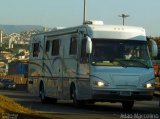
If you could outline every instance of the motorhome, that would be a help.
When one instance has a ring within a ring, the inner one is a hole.
[[[58,100],[73,100],[74,105],[85,104],[92,104],[96,102],[121,102],[124,109],[132,109],[135,101],[152,100],[154,89],[154,85],[155,79],[154,72],[148,49],[145,30],[140,27],[127,26],[115,25],[104,25],[103,22],[91,21],[76,27],[66,28],[38,34],[33,35],[30,42],[30,57],[29,62],[28,85],[28,91],[35,95],[40,96],[42,102],[47,102],[47,99],[52,98],[54,103]],[[156,54],[155,44],[152,44],[153,54]],[[127,57],[127,52],[129,48],[131,56]]]

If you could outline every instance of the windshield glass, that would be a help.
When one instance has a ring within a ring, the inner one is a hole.
[[[92,58],[92,64],[95,65],[100,65],[115,66],[132,67],[144,67],[148,68],[153,66],[152,65],[149,56],[147,48],[147,42],[145,41],[126,40],[113,40],[96,39],[92,39],[93,43],[93,50],[91,60]]]

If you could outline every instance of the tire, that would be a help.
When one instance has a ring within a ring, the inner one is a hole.
[[[40,98],[42,103],[49,103],[56,104],[57,103],[57,99],[55,98],[50,98],[45,96],[44,85],[42,84],[40,85],[39,94]]]
[[[42,103],[47,103],[47,98],[45,96],[44,85],[42,84],[40,85],[39,94],[40,98]]]
[[[51,101],[52,104],[56,104],[57,103],[57,99],[56,98],[52,98]]]
[[[72,92],[71,90],[72,94],[73,95],[71,95],[73,100],[73,104],[76,106],[80,106],[84,104],[83,101],[77,100],[77,98],[76,89],[74,85],[72,88]]]
[[[134,103],[134,101],[124,101],[126,102],[122,102],[122,106],[124,110],[132,110]]]

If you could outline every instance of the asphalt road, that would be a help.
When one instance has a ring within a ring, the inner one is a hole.
[[[56,104],[43,104],[41,103],[39,98],[34,96],[30,94],[25,91],[0,90],[0,94],[6,95],[22,105],[30,108],[34,110],[42,112],[63,114],[63,113],[67,114],[88,115],[92,115],[97,116],[97,119],[98,119],[101,117],[106,117],[110,119],[120,119],[118,118],[125,119],[131,119],[129,118],[136,119],[159,119],[160,117],[160,107],[158,107],[158,103],[159,103],[157,98],[154,98],[153,101],[146,101],[136,102],[132,111],[124,111],[122,108],[121,103],[97,103],[94,105],[89,105],[82,107],[78,107],[80,108],[74,107],[74,106],[71,101],[58,101],[58,103]]]

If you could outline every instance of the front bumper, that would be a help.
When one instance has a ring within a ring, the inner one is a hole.
[[[152,90],[146,90],[148,91],[144,90],[128,91],[115,91],[109,90],[111,91],[105,90],[93,90],[92,93],[92,100],[99,101],[109,101],[114,102],[114,101],[118,102],[119,100],[119,102],[126,101],[134,101],[132,100],[137,101],[152,100],[154,91]]]

